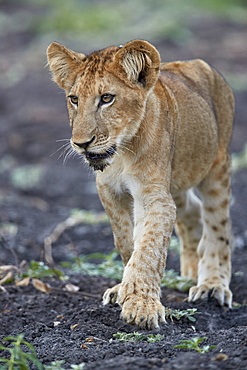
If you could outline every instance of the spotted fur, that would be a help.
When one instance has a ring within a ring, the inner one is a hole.
[[[212,296],[221,304],[231,306],[232,296],[229,286],[231,271],[231,231],[229,210],[230,188],[230,160],[228,152],[234,112],[234,98],[230,88],[220,74],[202,60],[166,63],[161,64],[158,51],[148,42],[136,40],[119,47],[110,47],[87,56],[72,51],[57,43],[52,43],[47,49],[48,61],[54,80],[66,93],[72,135],[71,145],[97,173],[96,183],[101,201],[110,219],[115,243],[125,266],[122,282],[106,291],[103,298],[104,303],[117,302],[122,308],[122,316],[126,321],[149,329],[157,327],[165,318],[165,312],[160,300],[160,283],[165,268],[167,252],[172,231],[175,225],[181,246],[181,273],[195,280],[195,286],[190,289],[189,298],[192,302]],[[200,199],[194,192],[195,187],[199,193]]]

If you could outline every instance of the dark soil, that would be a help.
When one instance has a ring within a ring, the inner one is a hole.
[[[236,245],[232,258],[233,266],[231,287],[235,302],[240,305],[230,310],[219,307],[212,301],[192,305],[185,301],[187,294],[164,288],[162,302],[166,307],[182,309],[197,308],[201,314],[196,316],[196,321],[192,322],[186,318],[172,321],[167,317],[167,323],[160,328],[160,333],[165,337],[158,343],[109,341],[115,332],[131,332],[139,329],[128,325],[120,320],[120,308],[116,306],[102,306],[101,295],[108,287],[116,283],[111,279],[81,275],[70,275],[69,282],[79,286],[80,290],[76,293],[64,292],[62,283],[57,279],[48,279],[49,284],[55,288],[49,293],[42,293],[30,285],[26,287],[17,287],[12,284],[5,284],[5,292],[0,293],[0,338],[10,335],[15,336],[24,332],[26,340],[34,345],[40,360],[44,365],[56,360],[65,360],[64,367],[68,369],[71,364],[86,363],[85,369],[157,369],[247,369],[247,293],[246,276],[247,254],[247,208],[245,202],[247,195],[247,171],[243,170],[233,175],[232,221]],[[49,72],[43,68],[45,64],[45,48],[51,40],[42,41],[32,33],[14,28],[0,34],[0,51],[1,55],[0,124],[0,227],[0,263],[18,265],[21,261],[40,260],[44,259],[44,238],[49,235],[58,223],[66,219],[74,208],[98,211],[102,210],[94,185],[94,175],[76,159],[71,158],[64,167],[62,159],[57,161],[58,154],[51,156],[63,143],[56,143],[57,139],[69,138],[70,134],[67,119],[64,97],[50,81]],[[246,38],[247,26],[216,19],[203,17],[191,25],[192,39],[184,45],[177,45],[165,39],[156,44],[164,60],[203,58],[223,73],[241,74],[246,72]],[[101,252],[106,253],[113,249],[113,241],[109,225],[99,224],[91,226],[80,225],[67,231],[53,246],[53,256],[56,264],[81,253]],[[235,152],[240,151],[247,140],[246,120],[247,114],[247,88],[236,92],[236,118],[231,150]],[[196,337],[207,337],[204,344],[215,345],[216,348],[204,354],[173,348],[182,339]],[[36,183],[20,185],[15,180],[16,169],[31,169],[31,165],[41,170],[41,176]],[[172,250],[168,257],[167,268],[179,271],[179,256]],[[1,1],[0,10],[12,15],[15,9],[13,1]],[[36,10],[19,4],[16,10],[29,11],[34,17]]]

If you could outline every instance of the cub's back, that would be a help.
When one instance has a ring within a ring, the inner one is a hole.
[[[232,131],[232,126],[234,107],[234,99],[231,89],[220,74],[203,61],[198,59],[193,61],[164,63],[161,66],[161,71],[160,80],[169,90],[174,96],[178,105],[179,116],[176,139],[176,147],[173,164],[173,188],[175,191],[190,187],[199,182],[206,174],[210,168],[217,151],[221,147],[227,150],[229,145]]]
[[[179,61],[167,63],[162,63],[161,68],[161,78],[172,90],[179,101],[182,97],[182,105],[185,97],[198,95],[201,96],[211,109],[213,112],[219,128],[219,134],[218,138],[220,143],[228,146],[231,138],[232,128],[232,124],[234,116],[234,96],[232,90],[220,73],[219,73],[205,62],[205,61],[198,59],[187,61]],[[181,96],[184,92],[184,98]]]

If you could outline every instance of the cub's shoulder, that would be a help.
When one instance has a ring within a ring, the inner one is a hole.
[[[204,61],[200,59],[193,59],[195,60],[183,61],[178,61],[166,63],[162,63],[160,69],[161,73],[160,77],[161,81],[165,83],[169,86],[174,88],[179,86],[182,88],[186,88],[197,92],[201,94],[202,92],[207,90],[209,92],[214,85],[215,77],[216,79],[220,78],[219,74],[211,67]]]
[[[169,72],[179,74],[181,75],[186,74],[194,75],[202,73],[212,73],[213,69],[204,60],[198,59],[192,59],[194,60],[182,61],[177,61],[165,63],[161,63],[161,71],[164,72]]]

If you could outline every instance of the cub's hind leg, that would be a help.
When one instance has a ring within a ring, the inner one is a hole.
[[[197,281],[198,260],[197,251],[198,245],[202,235],[201,207],[201,202],[198,198],[194,193],[192,189],[190,189],[186,192],[182,192],[173,197],[176,204],[177,210],[177,216],[175,229],[177,234],[179,238],[180,246],[180,264],[181,276],[187,276],[193,280]]]
[[[225,149],[219,150],[215,161],[210,171],[204,180],[199,184],[198,189],[201,193],[203,205],[202,209],[203,229],[203,234],[198,247],[198,255],[199,259],[198,270],[198,279],[197,286],[191,288],[189,294],[189,301],[195,301],[199,299],[205,299],[212,296],[218,301],[220,305],[226,304],[231,308],[232,300],[232,294],[229,288],[231,273],[231,228],[229,211],[230,195],[230,157]]]

